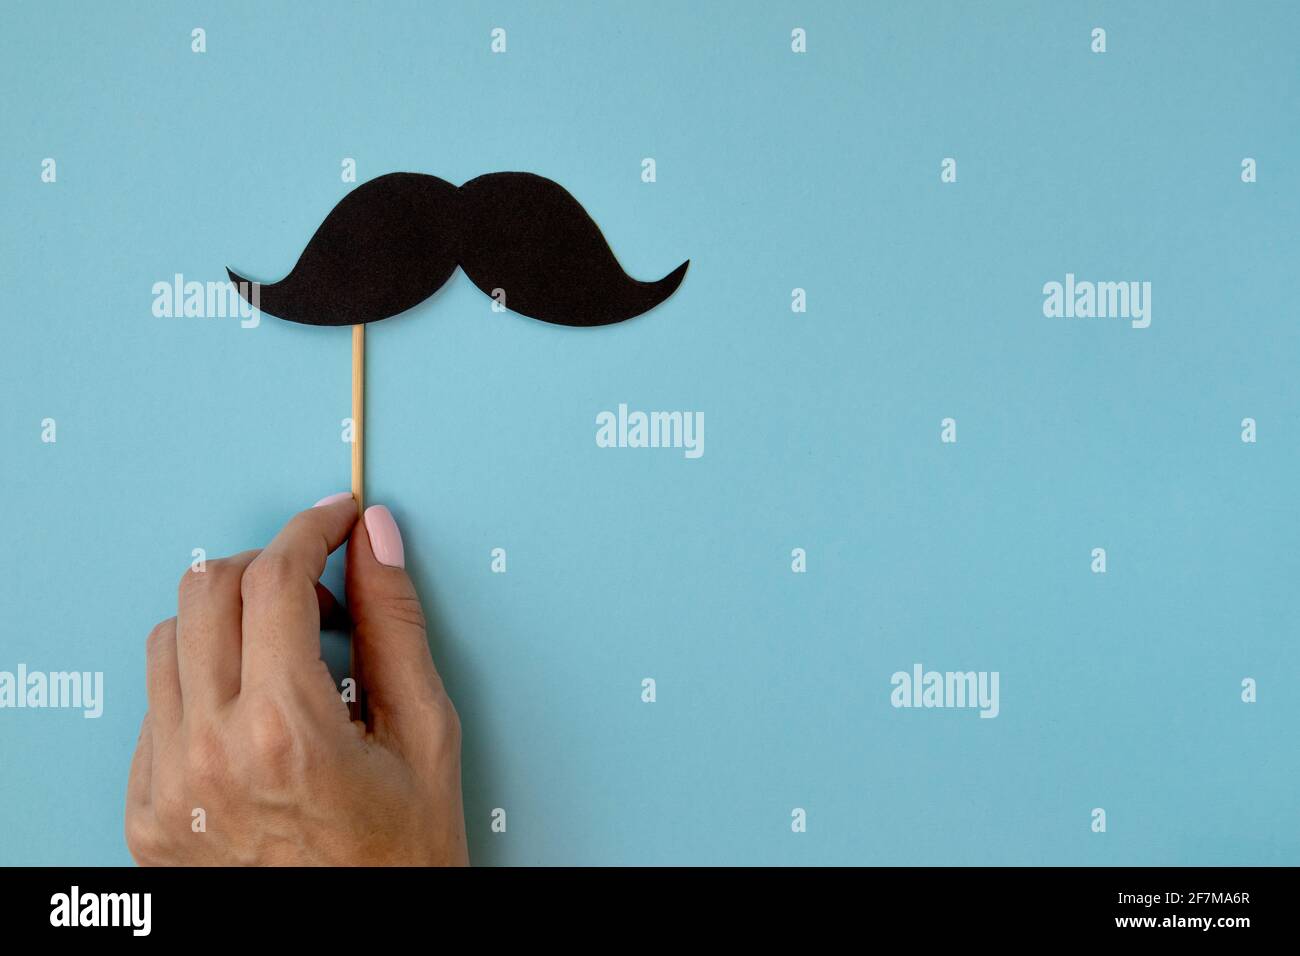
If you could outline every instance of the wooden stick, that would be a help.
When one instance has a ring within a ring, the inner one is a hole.
[[[365,361],[365,324],[357,324],[352,327],[351,401],[352,405],[353,441],[351,452],[351,489],[360,516],[364,509],[364,383]],[[357,678],[355,646],[355,636],[349,636],[349,674],[353,681],[355,700],[349,707],[352,720],[364,720],[364,707]]]
[[[364,508],[363,488],[364,468],[364,383],[365,361],[365,324],[357,324],[352,327],[352,366],[351,370],[353,441],[351,452],[351,490],[355,498],[359,514]]]

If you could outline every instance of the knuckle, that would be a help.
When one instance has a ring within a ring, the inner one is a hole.
[[[158,623],[151,629],[146,639],[146,655],[151,656],[156,654],[167,645],[172,638],[175,618],[170,618]]]
[[[274,772],[288,769],[293,763],[296,747],[292,725],[284,709],[275,701],[265,697],[258,697],[248,703],[245,725],[249,756],[255,766],[261,770]]]
[[[209,793],[223,786],[228,776],[228,757],[227,750],[220,736],[213,728],[204,727],[192,731],[187,742],[185,763],[186,777],[192,790],[199,793]]]
[[[188,568],[181,576],[178,586],[178,598],[181,603],[193,600],[202,594],[207,588],[209,581],[207,570],[200,571],[192,568]]]
[[[179,832],[180,828],[186,826],[189,818],[187,791],[183,777],[178,774],[164,773],[156,780],[154,792],[154,810],[157,821],[163,832],[174,831]]]
[[[140,865],[148,865],[159,860],[162,852],[162,842],[156,826],[147,811],[142,808],[132,808],[127,811],[124,828],[127,847],[133,859]]]
[[[246,600],[280,591],[291,581],[295,573],[293,562],[283,554],[262,552],[244,571],[241,580],[241,594]]]
[[[178,590],[179,598],[182,602],[200,600],[215,591],[232,586],[239,573],[238,566],[228,558],[220,558],[207,561],[202,571],[192,567],[186,570],[182,576]]]
[[[233,583],[238,580],[242,572],[242,565],[231,558],[218,558],[207,562],[206,570],[198,576],[206,576],[209,582],[223,584]]]
[[[444,719],[447,737],[459,747],[462,737],[462,727],[460,718],[457,710],[449,698],[443,697],[446,702]]]
[[[459,746],[461,738],[461,723],[458,712],[450,698],[444,693],[439,693],[430,706],[429,717],[435,736],[443,740],[449,745]]]

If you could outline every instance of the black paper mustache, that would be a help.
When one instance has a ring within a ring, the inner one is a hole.
[[[677,289],[689,267],[689,259],[658,282],[639,282],[624,272],[594,221],[572,195],[556,182],[530,173],[504,172],[483,175],[457,187],[435,176],[416,173],[389,173],[358,186],[332,209],[308,243],[291,272],[278,283],[259,285],[257,306],[265,313],[304,324],[335,326],[373,322],[401,313],[435,294],[459,265],[481,291],[501,298],[510,310],[550,323],[572,326],[598,326],[624,321],[659,305]],[[228,269],[232,282],[251,303],[248,280]]]

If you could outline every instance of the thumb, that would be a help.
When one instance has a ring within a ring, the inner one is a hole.
[[[376,505],[365,510],[364,520],[356,522],[349,541],[345,579],[347,602],[354,626],[354,665],[358,683],[365,691],[370,725],[379,738],[394,737],[400,745],[406,729],[414,733],[426,726],[430,709],[444,693],[430,654],[424,614],[413,584],[404,568],[404,547],[399,529],[388,508]]]

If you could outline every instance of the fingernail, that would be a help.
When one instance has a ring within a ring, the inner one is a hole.
[[[313,507],[320,507],[330,505],[343,500],[352,498],[352,492],[341,492],[324,497],[313,505]]]
[[[404,568],[404,547],[399,529],[390,511],[382,505],[376,505],[365,510],[364,519],[373,554],[380,563],[390,567]]]

